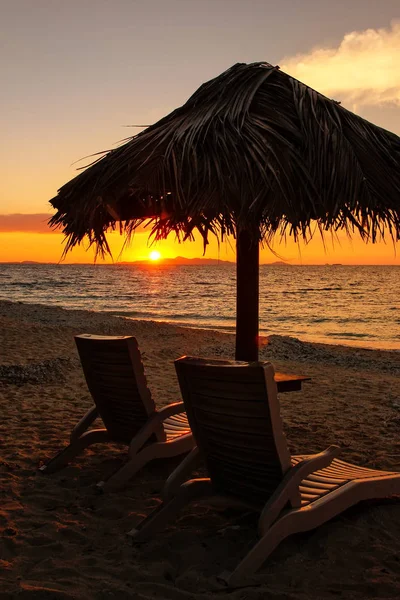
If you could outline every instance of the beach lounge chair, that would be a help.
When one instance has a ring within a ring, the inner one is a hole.
[[[182,394],[188,417],[197,445],[169,477],[164,488],[162,504],[128,534],[138,542],[144,541],[167,524],[187,502],[206,497],[229,506],[241,507],[259,512],[258,528],[260,539],[231,574],[223,574],[223,579],[231,586],[240,585],[257,570],[281,541],[291,534],[313,529],[361,500],[400,494],[400,474],[355,466],[336,458],[340,449],[334,445],[319,454],[291,456],[283,432],[273,368],[269,363],[243,363],[231,361],[213,361],[184,357],[175,362]],[[210,478],[187,480],[199,457],[203,456]]]
[[[136,339],[131,336],[100,336],[85,334],[74,337],[88,387],[95,404],[74,428],[70,437],[70,444],[39,470],[49,474],[64,466],[89,445],[100,442],[115,442],[129,446],[128,461],[106,481],[98,484],[105,491],[113,491],[122,487],[142,467],[153,459],[176,456],[190,451],[194,446],[194,441],[182,402],[171,404],[157,410],[146,381],[143,364]],[[87,430],[99,415],[103,421],[105,428]]]

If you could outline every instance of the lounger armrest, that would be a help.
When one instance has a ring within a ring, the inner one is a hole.
[[[292,470],[296,469],[296,477],[299,481],[316,471],[329,466],[336,457],[340,454],[341,450],[340,446],[332,445],[325,450],[317,454],[309,456],[293,467]]]
[[[132,455],[136,454],[144,445],[151,436],[159,430],[162,425],[164,418],[161,414],[161,410],[160,412],[155,412],[150,416],[145,424],[133,438],[130,444],[129,449],[129,454]]]
[[[169,404],[161,408],[161,409],[157,411],[160,416],[161,418],[162,416],[162,421],[176,414],[179,414],[185,412],[185,407],[183,401],[175,403]]]
[[[153,413],[145,424],[135,436],[132,440],[129,449],[129,454],[132,455],[136,454],[153,434],[163,430],[163,421],[172,415],[184,412],[185,408],[183,402],[170,404]]]
[[[96,405],[87,412],[77,424],[72,431],[70,437],[71,442],[79,438],[88,428],[95,420],[99,415]]]
[[[163,421],[172,415],[181,413],[185,410],[183,402],[178,402],[166,406],[157,411],[150,416],[147,422],[136,435],[131,442],[129,452],[131,455],[136,453],[146,442],[153,434],[161,430],[162,432]]]
[[[299,486],[302,480],[309,475],[317,471],[330,465],[333,460],[340,452],[339,446],[331,446],[324,451],[306,458],[294,466],[287,472],[282,481],[264,507],[260,516],[259,523],[260,534],[263,535],[273,522],[277,519],[279,515]]]

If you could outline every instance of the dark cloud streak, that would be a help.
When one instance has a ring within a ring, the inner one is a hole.
[[[48,221],[51,215],[44,213],[39,213],[35,214],[14,214],[0,215],[0,233],[22,232],[31,233],[61,233],[51,229],[48,225]]]

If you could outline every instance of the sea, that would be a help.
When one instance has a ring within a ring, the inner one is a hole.
[[[235,328],[235,300],[236,272],[234,263],[223,263],[212,265],[165,265],[161,264],[141,265],[13,264],[1,263],[0,268],[0,298],[16,302],[37,303],[60,306],[69,309],[83,309],[103,312],[135,319],[165,321],[178,325],[233,332]],[[305,341],[340,344],[373,348],[400,350],[400,266],[347,266],[341,265],[305,266],[279,265],[260,265],[260,332],[266,335],[274,334],[295,337]]]

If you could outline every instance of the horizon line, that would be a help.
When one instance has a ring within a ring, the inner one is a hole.
[[[95,262],[78,262],[50,261],[46,262],[42,261],[0,261],[0,265],[24,265],[28,266],[37,265],[79,266],[92,266],[96,267],[140,265],[153,265],[155,266],[164,264],[169,261],[174,261],[178,258],[182,258],[186,261],[201,260],[225,264],[236,265],[235,261],[211,259],[177,257],[173,258],[160,259],[156,261],[149,259],[145,259],[133,261],[128,261],[106,262],[101,263]],[[301,263],[290,263],[283,261],[276,261],[267,263],[260,263],[259,266],[291,266],[295,267],[308,266],[317,266],[319,267],[330,266],[395,266],[400,267],[400,264],[390,263]],[[207,267],[212,265],[203,265]],[[200,265],[191,265],[194,266],[202,266]]]

